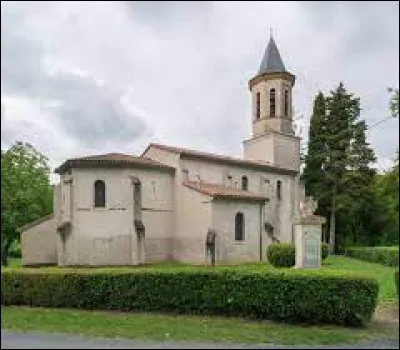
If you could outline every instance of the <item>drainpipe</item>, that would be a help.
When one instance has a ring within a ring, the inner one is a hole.
[[[263,229],[263,223],[264,203],[261,203],[260,206],[260,216],[259,214],[260,219],[259,236],[259,242],[260,246],[259,249],[260,257],[259,257],[261,262],[263,259],[262,235]]]

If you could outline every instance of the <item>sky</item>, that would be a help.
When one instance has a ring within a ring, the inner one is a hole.
[[[361,116],[369,126],[389,116],[389,95],[387,87],[399,87],[399,5],[397,1],[344,2],[195,2],[119,2],[55,2],[15,2],[1,1],[1,148],[6,149],[16,141],[28,142],[48,157],[53,168],[68,158],[92,154],[115,152],[140,155],[150,141],[240,157],[242,153],[242,141],[251,136],[251,103],[248,82],[257,72],[269,39],[271,29],[287,70],[297,76],[293,92],[296,132],[307,143],[307,128],[314,99],[319,90],[329,94],[342,80],[347,90],[361,98]],[[377,168],[383,170],[389,167],[399,145],[399,119],[392,118],[370,130],[368,139],[378,157]]]

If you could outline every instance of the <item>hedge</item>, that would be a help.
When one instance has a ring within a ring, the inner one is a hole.
[[[260,319],[280,320],[293,323],[298,322],[315,324],[326,323],[358,326],[370,320],[377,304],[379,287],[375,279],[359,277],[268,272],[256,273],[241,273],[237,271],[211,271],[191,272],[185,271],[161,272],[107,273],[102,272],[90,273],[75,272],[69,273],[24,272],[16,271],[3,271],[1,281],[1,305],[25,305],[56,308],[79,308],[89,310],[149,311],[230,316],[237,316]]]
[[[346,256],[362,260],[380,264],[388,266],[399,266],[399,251],[398,247],[350,247],[345,250]]]

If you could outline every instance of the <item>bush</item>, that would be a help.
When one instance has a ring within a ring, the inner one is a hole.
[[[273,266],[278,268],[283,267],[293,267],[295,264],[295,245],[291,243],[274,243],[269,245],[267,249],[267,259]],[[321,243],[321,260],[325,260],[328,256],[329,251],[327,243]]]
[[[324,243],[321,243],[321,259],[324,260],[328,257],[329,253],[329,248],[328,244]]]
[[[395,272],[395,278],[396,288],[398,296],[399,298],[399,271],[398,268]]]
[[[14,241],[11,246],[10,248],[9,255],[10,258],[20,258],[22,257],[21,250],[21,246],[19,241]]]
[[[399,247],[351,247],[347,248],[345,252],[346,256],[362,260],[380,264],[388,266],[399,266]]]
[[[273,266],[278,268],[283,267],[291,267],[295,265],[295,248],[294,244],[290,243],[273,243],[268,246],[267,251],[267,259]]]
[[[1,280],[1,305],[25,305],[55,308],[59,307],[103,310],[142,311],[151,311],[248,317],[259,319],[283,320],[287,322],[327,323],[353,325],[358,325],[370,320],[376,306],[378,295],[378,285],[376,280],[363,277],[311,274],[272,272],[254,273],[233,271],[190,271],[184,270],[151,272],[147,271],[131,272],[55,272],[25,271],[21,270],[2,271]]]

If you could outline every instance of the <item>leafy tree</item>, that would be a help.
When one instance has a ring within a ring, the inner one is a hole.
[[[399,243],[399,166],[399,151],[397,151],[396,157],[392,168],[384,174],[378,174],[375,176],[374,189],[374,193],[375,199],[380,210],[378,214],[377,220],[379,220],[380,231],[381,233],[377,239],[376,243],[382,245],[395,245]]]
[[[390,101],[390,110],[393,117],[398,117],[399,113],[399,90],[390,88],[388,92],[392,93]]]
[[[316,96],[310,127],[309,147],[303,176],[306,186],[307,193],[319,201],[319,213],[328,217],[329,225],[329,234],[326,235],[325,240],[329,241],[331,251],[337,249],[337,244],[346,241],[348,232],[360,232],[364,216],[369,209],[368,204],[373,196],[372,187],[374,172],[370,165],[375,159],[374,153],[366,141],[365,133],[367,128],[364,122],[360,121],[360,102],[358,98],[346,91],[344,84],[340,83],[336,89],[330,92],[330,96],[324,97],[321,92]],[[336,225],[340,223],[339,239],[336,238]]]
[[[327,190],[327,185],[322,166],[325,160],[326,155],[323,151],[325,147],[325,127],[327,117],[326,112],[326,99],[321,91],[319,92],[314,101],[313,112],[310,120],[310,124],[308,142],[307,153],[305,157],[305,166],[301,177],[304,183],[307,196],[313,196],[318,202],[318,206],[317,213],[323,216],[328,216],[327,207],[328,209],[329,196]],[[325,234],[323,240],[327,243],[327,238]]]
[[[1,150],[1,257],[2,265],[7,265],[7,260],[9,255],[10,249],[14,242],[19,240],[18,228],[23,225],[33,221],[51,213],[53,209],[52,196],[52,189],[49,178],[50,173],[50,169],[47,158],[32,146],[28,143],[17,142],[6,151]]]

